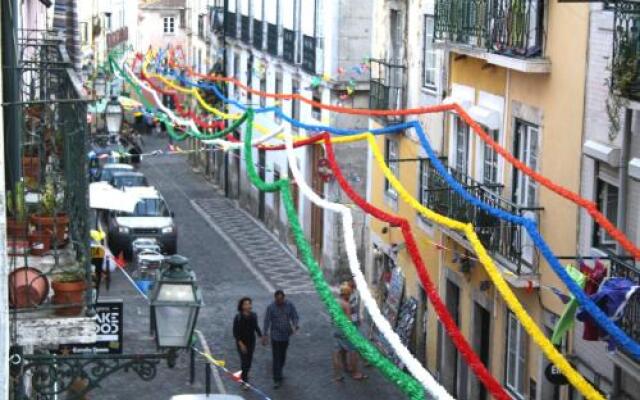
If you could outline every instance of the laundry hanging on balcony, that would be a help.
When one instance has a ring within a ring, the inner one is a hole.
[[[593,301],[609,316],[611,320],[616,321],[622,317],[625,308],[629,301],[640,287],[637,283],[627,278],[613,277],[605,280],[601,285],[596,293],[590,296]],[[585,339],[588,340],[607,340],[608,344],[608,349],[611,351],[615,350],[615,342],[608,337],[604,332],[598,330],[597,335],[595,339]],[[593,322],[590,315],[581,308],[577,315],[578,320],[585,322],[585,330],[588,322]]]
[[[553,344],[557,346],[561,344],[563,338],[567,331],[571,329],[574,324],[575,319],[575,315],[578,309],[579,303],[572,295],[561,317],[555,325],[551,340]],[[586,276],[578,269],[571,265],[567,265],[566,268],[567,272],[576,283],[582,288],[584,288],[586,280]]]

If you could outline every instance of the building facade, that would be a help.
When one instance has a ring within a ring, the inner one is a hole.
[[[371,18],[371,1],[341,2],[318,0],[229,0],[216,2],[211,12],[212,50],[213,62],[224,66],[225,75],[233,77],[256,90],[274,93],[298,93],[310,99],[329,104],[343,104],[355,107],[366,107],[369,101],[367,63]],[[230,197],[238,200],[239,204],[264,223],[284,243],[294,248],[282,203],[278,195],[259,193],[247,180],[240,150],[224,155],[218,152],[202,156],[202,166]],[[314,252],[330,279],[343,279],[349,277],[339,216],[327,213],[299,196],[293,188],[299,215],[306,234],[313,246]],[[230,84],[226,89],[229,96],[254,108],[278,105],[286,115],[308,124],[335,126],[342,128],[362,128],[367,126],[367,118],[335,114],[298,100],[279,100],[248,93]],[[296,151],[300,167],[316,192],[333,201],[347,202],[334,179],[321,175],[321,165],[325,156],[322,146],[310,146]],[[364,196],[366,188],[366,152],[364,143],[336,146],[336,154],[353,186]],[[289,176],[286,153],[254,150],[259,169],[268,182]],[[282,127],[293,135],[304,136],[312,134],[303,129],[289,124],[271,113],[256,115],[256,122],[273,130]],[[360,247],[366,234],[363,215],[356,212],[354,229],[358,234],[357,241]],[[244,132],[237,132],[236,137],[241,138]],[[241,111],[230,107],[233,112]]]
[[[579,192],[584,106],[589,5],[532,0],[491,2],[436,0],[432,2],[383,0],[375,2],[372,38],[372,58],[382,60],[389,72],[378,78],[383,89],[369,92],[384,94],[379,108],[398,109],[408,105],[427,105],[435,102],[458,103],[492,138],[530,168],[575,192]],[[431,279],[438,284],[439,293],[461,330],[489,369],[516,399],[566,399],[573,395],[567,386],[555,386],[544,377],[548,362],[506,306],[463,235],[429,222],[403,201],[372,159],[370,167],[369,201],[384,210],[409,219]],[[567,290],[538,252],[524,228],[500,220],[472,206],[450,188],[435,169],[411,130],[376,141],[390,168],[407,190],[424,206],[453,219],[471,223],[518,298],[549,338],[564,306],[552,289]],[[566,264],[577,264],[579,214],[576,207],[514,168],[483,141],[457,113],[449,112],[420,118],[431,145],[450,172],[472,195],[503,211],[537,220],[539,232]],[[398,228],[371,219],[367,271],[371,284],[384,287],[389,275],[402,275],[405,302],[412,299],[418,303],[415,334],[408,344],[455,398],[484,399],[488,397],[440,326],[420,284]],[[572,333],[564,338],[560,349],[567,355],[576,354]],[[371,118],[370,127],[377,128],[404,120],[395,118]]]
[[[145,51],[150,47],[157,48],[167,48],[169,45],[185,47],[187,43],[187,34],[188,28],[186,18],[187,12],[186,8],[187,0],[144,0],[138,2],[137,35],[137,44],[136,48]]]
[[[213,0],[186,0],[186,46],[185,50],[187,63],[198,73],[204,73],[209,72],[213,65],[211,60],[210,51],[211,48],[210,43],[210,16],[209,11],[213,5]]]
[[[589,34],[585,102],[581,194],[598,205],[599,209],[636,244],[640,242],[640,212],[638,201],[640,194],[640,145],[638,119],[638,93],[634,83],[639,79],[627,62],[638,58],[635,50],[629,51],[629,43],[639,40],[637,31],[631,28],[638,23],[638,6],[631,2],[622,2],[616,6],[591,5],[589,12]],[[605,343],[596,343],[585,340],[584,324],[580,323],[574,331],[575,353],[582,373],[598,384],[599,389],[615,398],[629,398],[640,389],[640,366],[621,351],[609,352]],[[609,276],[622,276],[640,283],[640,270],[634,260],[618,247],[613,239],[596,224],[584,211],[580,216],[579,253],[600,258],[609,270]],[[640,339],[636,328],[640,322],[639,307],[640,297],[636,294],[630,301],[619,324],[636,341]],[[632,74],[627,82],[632,83],[624,83],[624,74]]]

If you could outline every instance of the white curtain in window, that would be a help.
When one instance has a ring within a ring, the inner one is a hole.
[[[233,12],[235,13],[238,8],[236,4],[238,0],[228,0],[228,10],[229,12]]]
[[[263,18],[262,12],[263,4],[263,0],[253,0],[252,8],[253,14],[253,18],[257,20],[262,20]]]
[[[240,10],[242,15],[249,16],[249,4],[251,0],[240,0],[241,4],[241,8]]]

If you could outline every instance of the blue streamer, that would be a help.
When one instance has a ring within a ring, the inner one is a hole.
[[[591,316],[601,329],[606,331],[617,344],[624,349],[636,360],[640,360],[640,345],[631,338],[620,328],[586,295],[581,287],[571,278],[539,232],[535,221],[525,217],[512,214],[485,203],[471,194],[450,174],[433,149],[420,123],[415,120],[378,129],[341,129],[329,126],[304,124],[284,114],[280,108],[274,106],[256,109],[256,112],[273,112],[281,118],[294,125],[310,131],[326,131],[336,135],[351,135],[366,132],[370,132],[377,135],[405,130],[411,128],[415,129],[423,148],[436,169],[451,188],[469,203],[498,218],[520,226],[524,227],[531,237],[535,245],[554,271],[567,287],[579,303]],[[248,110],[247,106],[235,100],[225,97],[220,91],[216,85],[202,82],[195,83],[186,78],[183,74],[172,72],[169,74],[175,77],[185,84],[211,90],[225,103],[233,104],[243,110]]]

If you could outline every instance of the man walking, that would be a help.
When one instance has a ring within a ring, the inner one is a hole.
[[[277,290],[274,295],[274,301],[268,307],[265,313],[264,322],[264,334],[262,338],[263,345],[267,345],[269,334],[271,339],[273,362],[273,371],[274,389],[280,388],[283,379],[282,372],[286,359],[286,354],[290,336],[297,332],[299,319],[295,306],[285,298],[285,293],[281,290]]]

